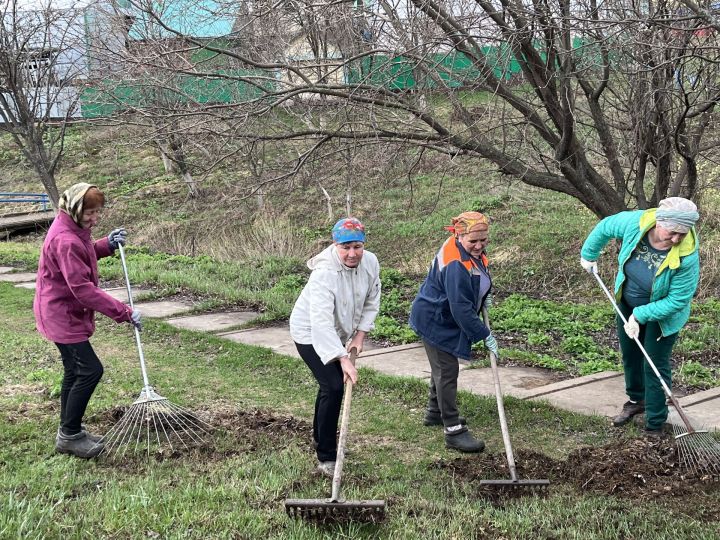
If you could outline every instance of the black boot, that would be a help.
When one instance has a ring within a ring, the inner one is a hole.
[[[427,411],[423,421],[423,426],[442,426],[443,424],[442,418],[440,412],[435,412]],[[466,418],[459,415],[458,420],[460,424],[465,425],[467,424]]]
[[[635,415],[643,413],[645,410],[644,401],[639,401],[635,403],[628,401],[623,406],[623,408],[620,414],[613,418],[613,426],[618,427],[627,424]]]
[[[475,438],[471,435],[467,428],[464,428],[456,432],[449,433],[445,430],[445,437],[446,447],[449,448],[468,453],[477,453],[482,452],[485,446],[483,441]]]

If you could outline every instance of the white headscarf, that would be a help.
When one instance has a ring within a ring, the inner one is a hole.
[[[667,230],[674,232],[683,234],[689,232],[699,218],[697,207],[693,202],[687,199],[679,197],[670,197],[660,201],[656,214],[656,224]]]

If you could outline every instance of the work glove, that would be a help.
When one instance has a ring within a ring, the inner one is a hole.
[[[492,293],[488,293],[485,298],[484,301],[483,305],[484,307],[489,309],[493,304],[493,297]]]
[[[134,326],[140,331],[142,330],[141,314],[139,310],[137,309],[133,309],[131,316],[131,321]]]
[[[637,339],[639,336],[640,328],[638,323],[632,314],[624,325],[624,329],[627,335],[632,339]]]
[[[590,274],[594,274],[597,273],[598,269],[597,262],[595,261],[588,261],[581,257],[580,259],[580,263],[583,269]]]
[[[497,342],[493,335],[491,333],[484,341],[485,347],[491,352],[499,359],[499,354]]]
[[[113,250],[117,249],[119,245],[125,245],[127,237],[127,231],[123,228],[117,228],[110,232],[107,238],[108,238],[109,245]]]

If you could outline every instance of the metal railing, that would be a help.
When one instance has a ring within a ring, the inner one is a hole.
[[[34,193],[12,192],[0,192],[0,203],[17,203],[24,202],[42,204],[42,211],[46,211],[51,204],[48,195],[44,193]]]

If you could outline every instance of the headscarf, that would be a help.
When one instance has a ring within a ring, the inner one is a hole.
[[[656,224],[670,231],[683,234],[687,233],[695,224],[699,218],[699,214],[696,205],[690,200],[680,197],[670,197],[660,201],[656,214]]]
[[[76,224],[80,225],[82,220],[83,210],[83,200],[85,195],[89,189],[97,186],[87,183],[78,183],[73,185],[62,193],[58,205],[60,210],[68,214]]]
[[[456,217],[452,218],[450,226],[444,226],[445,229],[455,234],[465,234],[470,232],[488,230],[489,226],[488,218],[482,213],[474,211],[470,211],[462,213]]]
[[[365,227],[357,218],[342,218],[332,227],[332,235],[333,241],[337,243],[356,242],[365,242],[366,235],[365,232]]]

